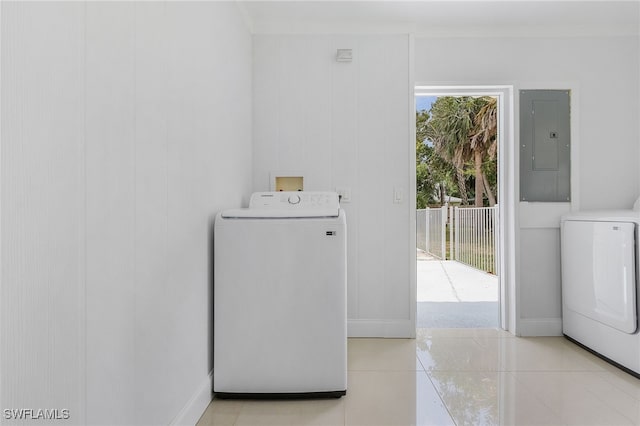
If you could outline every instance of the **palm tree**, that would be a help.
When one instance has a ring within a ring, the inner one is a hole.
[[[489,200],[490,206],[494,206],[496,201],[485,173],[482,168],[484,157],[488,156],[489,160],[494,161],[497,151],[497,98],[485,98],[486,102],[479,110],[474,118],[475,125],[472,133],[470,136],[470,146],[474,153],[474,161],[476,181],[475,185],[476,199],[476,206],[482,206],[482,192],[486,193]]]
[[[446,161],[436,152],[432,142],[427,138],[427,124],[431,116],[427,110],[416,112],[416,190],[417,196],[416,201],[419,209],[427,207],[430,204],[437,200],[442,206],[445,202],[446,196],[450,191],[454,185],[456,172],[451,163]]]
[[[463,205],[468,203],[465,172],[468,163],[473,163],[475,178],[475,206],[483,206],[483,193],[487,194],[491,205],[495,205],[495,200],[486,176],[482,169],[484,159],[488,157],[493,161],[496,152],[497,116],[496,99],[487,97],[473,97],[467,96],[455,97],[447,96],[438,98],[431,108],[431,117],[426,126],[426,136],[433,142],[436,152],[445,160],[451,163],[456,168],[456,178]]]
[[[463,205],[468,205],[469,201],[466,187],[465,166],[472,154],[469,142],[469,135],[474,126],[473,118],[477,109],[475,98],[469,97],[447,97],[439,97],[431,107],[431,118],[427,125],[427,136],[433,142],[436,152],[444,159],[452,164],[456,170],[456,178]]]

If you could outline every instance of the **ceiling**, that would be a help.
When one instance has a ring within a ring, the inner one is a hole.
[[[456,32],[472,30],[476,32],[514,31],[531,30],[573,33],[588,33],[620,35],[639,34],[640,4],[639,0],[615,1],[593,1],[511,0],[493,1],[471,0],[438,0],[404,1],[400,0],[320,1],[306,0],[290,1],[239,1],[256,32],[298,31],[302,28],[336,28],[337,24],[391,26],[408,28],[414,32],[446,31]]]

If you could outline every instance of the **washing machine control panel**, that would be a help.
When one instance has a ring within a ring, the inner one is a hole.
[[[295,195],[290,195],[287,200],[288,200],[289,204],[296,204],[300,203],[301,199],[301,197],[297,194],[293,194]]]
[[[297,192],[285,191],[279,192],[257,192],[252,194],[249,205],[249,209],[294,209],[298,210],[317,209],[339,209],[339,201],[338,194],[334,192],[314,191],[299,191]]]

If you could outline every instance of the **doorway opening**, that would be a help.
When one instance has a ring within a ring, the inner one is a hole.
[[[415,92],[416,122],[416,282],[417,297],[416,328],[507,328],[505,298],[506,290],[502,284],[501,273],[506,270],[502,263],[501,236],[504,224],[499,220],[504,193],[504,177],[500,166],[504,161],[505,127],[505,104],[511,89],[504,87],[418,87]]]

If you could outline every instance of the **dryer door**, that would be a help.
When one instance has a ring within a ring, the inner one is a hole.
[[[636,304],[635,224],[619,222],[564,221],[562,232],[562,274],[563,308],[571,310],[626,333],[633,333],[637,330]]]

